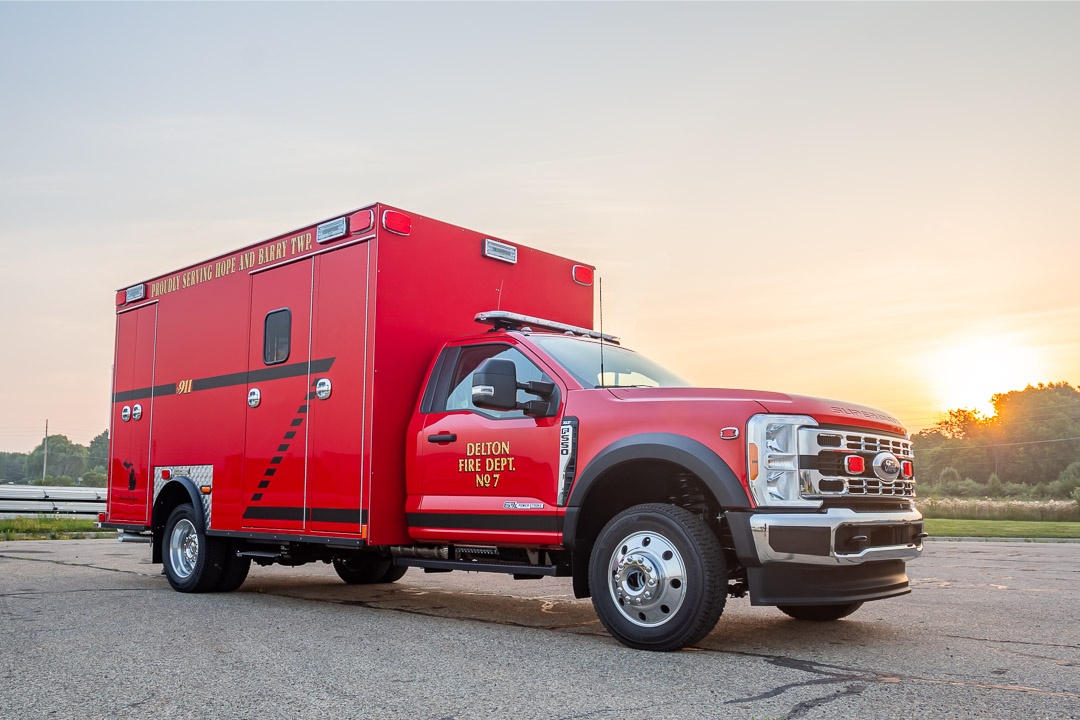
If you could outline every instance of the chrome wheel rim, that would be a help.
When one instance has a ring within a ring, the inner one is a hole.
[[[199,543],[198,534],[194,525],[191,521],[185,518],[176,523],[170,536],[169,543],[169,554],[172,568],[179,579],[185,579],[191,576],[195,569],[199,555]]]
[[[609,591],[619,611],[629,622],[641,627],[654,627],[664,624],[677,614],[686,597],[686,567],[680,553],[667,539],[657,533],[639,532],[627,537],[618,545],[609,561]]]

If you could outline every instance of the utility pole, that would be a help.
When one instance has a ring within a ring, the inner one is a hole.
[[[48,420],[47,418],[45,426],[44,453],[44,457],[42,476],[42,484],[44,485],[45,480],[46,476],[47,462],[48,450]]]

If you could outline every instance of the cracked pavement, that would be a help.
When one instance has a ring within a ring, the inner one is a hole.
[[[1080,718],[1080,544],[930,542],[922,559],[908,566],[914,590],[909,596],[867,604],[849,619],[825,624],[797,622],[774,610],[731,598],[720,624],[697,647],[659,655],[626,649],[605,634],[588,601],[574,600],[567,578],[520,581],[498,575],[410,571],[396,585],[346,587],[328,565],[255,568],[240,591],[231,594],[185,595],[174,593],[149,559],[149,547],[106,540],[0,542],[0,717],[39,718],[279,718],[310,717],[444,719],[712,718],[799,719],[838,718]]]

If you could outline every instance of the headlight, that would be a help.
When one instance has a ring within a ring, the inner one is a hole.
[[[798,475],[799,463],[798,431],[800,427],[817,426],[817,422],[809,416],[789,415],[756,415],[749,420],[747,429],[748,447],[748,473],[750,487],[757,505],[819,507],[821,501],[802,500]]]

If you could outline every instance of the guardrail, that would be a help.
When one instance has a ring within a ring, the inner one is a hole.
[[[5,516],[20,515],[61,515],[75,517],[97,517],[98,513],[104,511],[106,499],[106,488],[0,485],[0,514]]]

